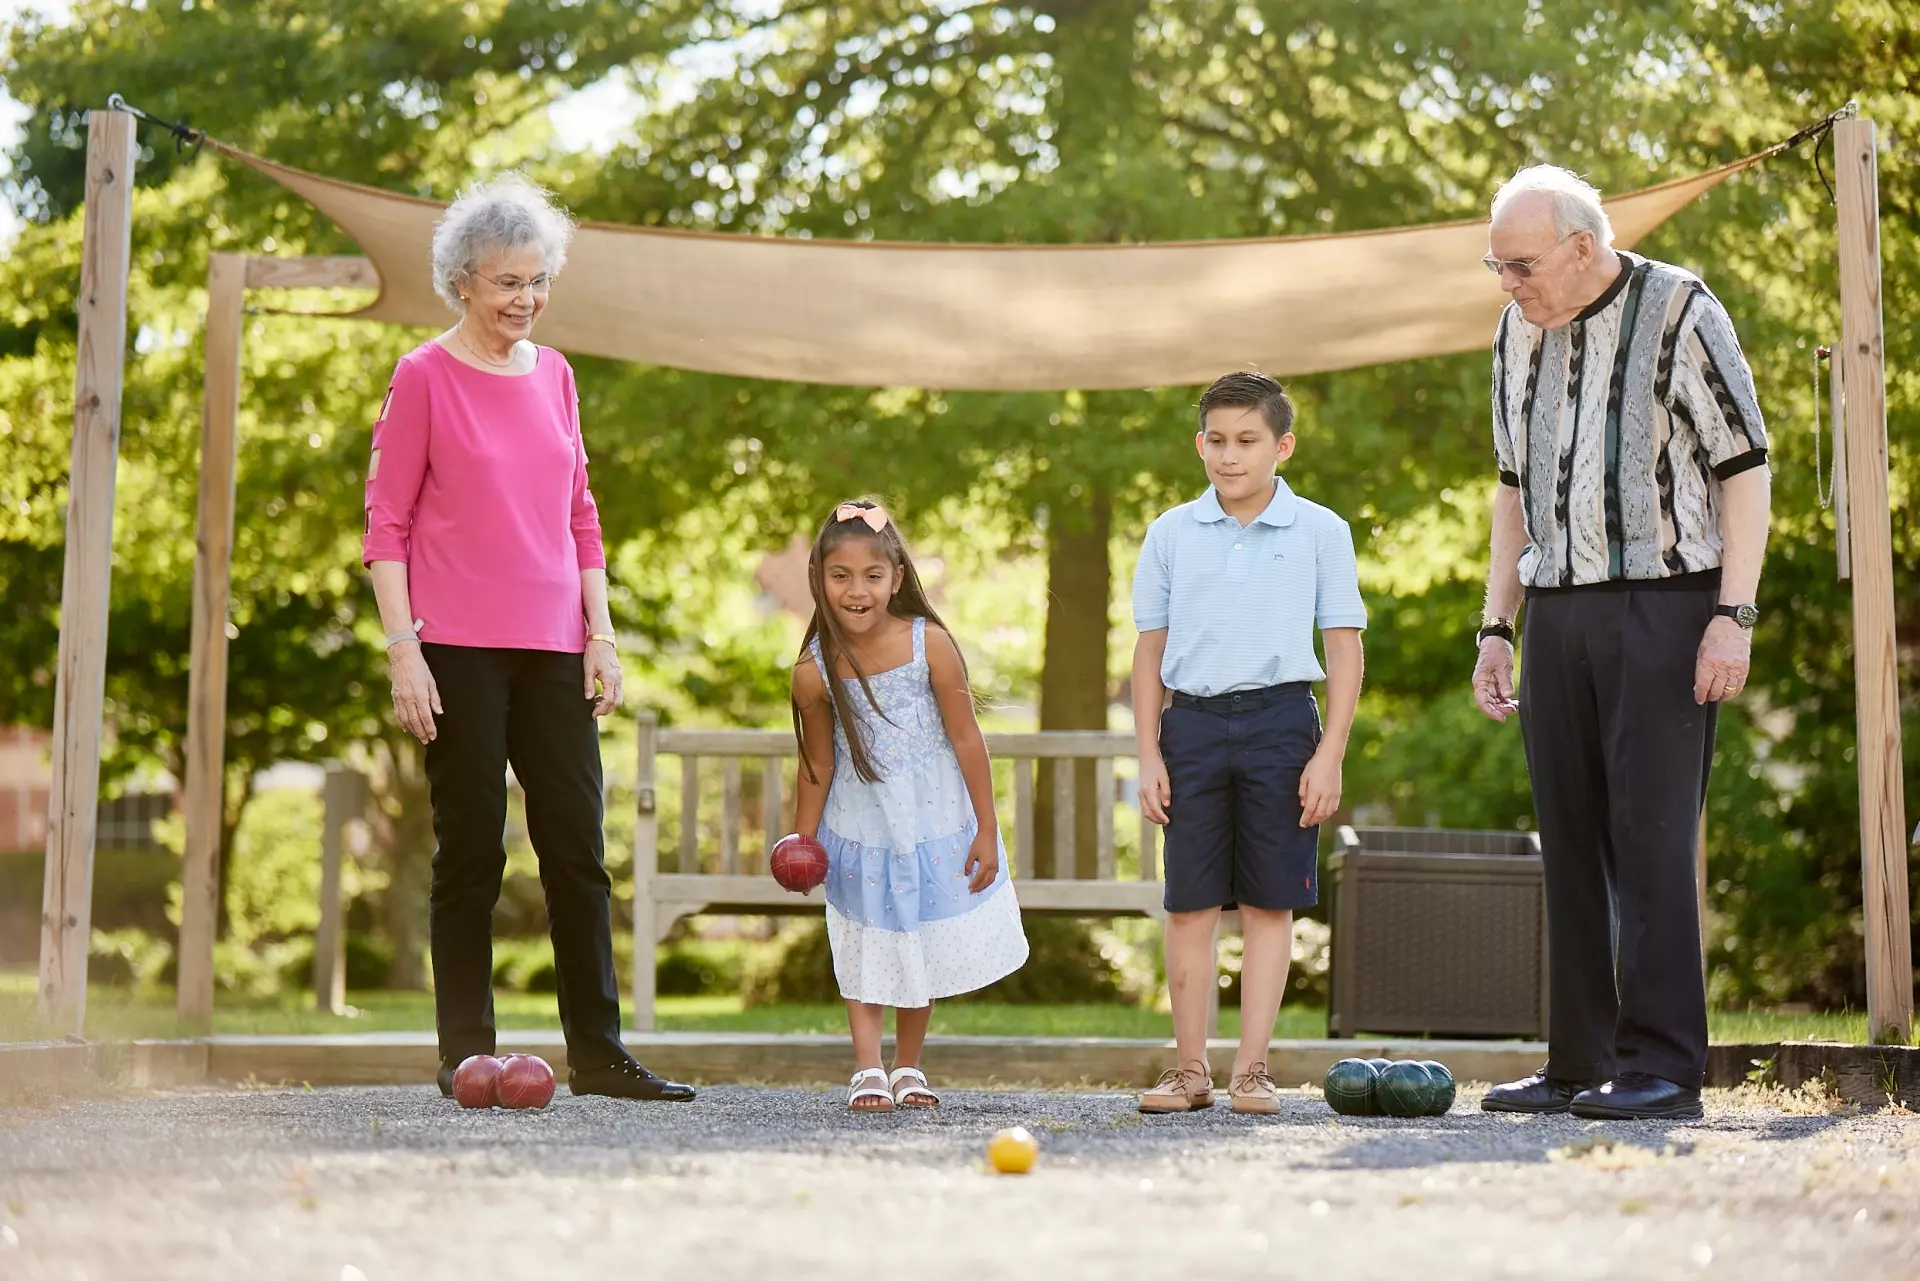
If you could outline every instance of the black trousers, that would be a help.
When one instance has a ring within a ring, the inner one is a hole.
[[[1573,590],[1529,593],[1520,681],[1520,712],[1544,857],[1550,959],[1549,1076],[1595,1082],[1625,1071],[1641,1071],[1698,1089],[1704,1079],[1707,1031],[1696,881],[1696,845],[1713,750],[1716,706],[1694,703],[1693,682],[1698,646],[1717,602],[1717,590]]]
[[[558,1007],[571,1068],[600,1067],[626,1057],[619,1035],[619,999],[612,952],[609,879],[604,866],[602,768],[591,702],[585,698],[581,654],[425,644],[422,649],[445,707],[425,755],[436,837],[430,892],[430,937],[440,1058],[449,1065],[496,1048],[492,990],[492,917],[504,878],[508,765],[524,789],[529,836],[536,851],[556,962]]]

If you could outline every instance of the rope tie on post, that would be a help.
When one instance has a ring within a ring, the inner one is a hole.
[[[158,127],[170,133],[175,138],[176,154],[197,154],[207,137],[204,131],[192,128],[186,124],[166,120],[155,116],[127,103],[119,93],[111,93],[107,103],[108,109],[125,111],[141,121]]]

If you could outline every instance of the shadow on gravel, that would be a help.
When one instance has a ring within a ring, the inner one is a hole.
[[[1844,1123],[1849,1118],[1840,1114],[1825,1114],[1821,1115],[1782,1115],[1774,1118],[1762,1129],[1750,1135],[1757,1141],[1768,1142],[1791,1141],[1813,1137]]]
[[[704,1156],[763,1153],[835,1154],[910,1162],[952,1160],[956,1150],[977,1157],[985,1140],[1001,1128],[1023,1125],[1049,1146],[1094,1160],[1179,1147],[1205,1135],[1208,1142],[1271,1130],[1273,1122],[1232,1116],[1225,1107],[1167,1125],[1143,1124],[1130,1096],[951,1090],[938,1112],[859,1115],[846,1112],[844,1089],[714,1088],[688,1104],[645,1104],[558,1095],[550,1107],[538,1111],[463,1110],[428,1087],[352,1087],[310,1091],[209,1092],[133,1100],[70,1103],[22,1123],[0,1143],[0,1179],[30,1169],[42,1174],[119,1168],[131,1164],[157,1169],[195,1165],[230,1166],[341,1154],[431,1158],[563,1172],[640,1167]]]
[[[1236,1116],[1225,1106],[1190,1115],[1142,1117],[1130,1094],[951,1090],[939,1112],[857,1116],[844,1110],[844,1090],[723,1087],[706,1090],[691,1104],[640,1104],[560,1095],[546,1111],[464,1111],[426,1087],[367,1087],[313,1091],[209,1092],[130,1100],[72,1101],[40,1115],[18,1116],[0,1146],[0,1176],[141,1166],[152,1169],[276,1167],[284,1162],[335,1153],[452,1160],[472,1172],[537,1168],[551,1173],[632,1172],[728,1154],[830,1154],[912,1165],[979,1159],[985,1139],[1001,1128],[1023,1125],[1060,1156],[1097,1166],[1184,1156],[1199,1152],[1302,1169],[1414,1169],[1467,1163],[1626,1162],[1687,1156],[1706,1133],[1785,1142],[1813,1137],[1844,1120],[1841,1116],[1721,1115],[1693,1125],[1581,1121],[1568,1117],[1498,1117],[1468,1110],[1424,1120],[1336,1117],[1318,1100],[1286,1095],[1278,1118]]]
[[[1641,1153],[1646,1158],[1688,1156],[1694,1151],[1700,1124],[1596,1123],[1560,1116],[1489,1119],[1456,1116],[1425,1122],[1416,1128],[1376,1122],[1354,1124],[1372,1131],[1330,1155],[1320,1164],[1333,1169],[1413,1169],[1464,1163],[1500,1162],[1529,1164],[1565,1160],[1594,1160],[1630,1163]]]

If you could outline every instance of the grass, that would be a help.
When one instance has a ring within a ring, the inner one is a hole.
[[[223,995],[216,1001],[214,1032],[237,1035],[301,1035],[430,1030],[434,1024],[432,997],[426,993],[369,991],[350,994],[355,1017],[338,1017],[318,1011],[304,993],[277,1000]],[[1040,1037],[1170,1038],[1171,1018],[1163,1012],[1118,1005],[1013,1005],[958,1000],[941,1003],[933,1023],[935,1034]],[[661,997],[656,1010],[662,1031],[693,1031],[843,1034],[846,1029],[844,1008],[836,1003],[745,1008],[738,997]],[[1712,1012],[1709,1032],[1716,1043],[1824,1039],[1859,1044],[1866,1040],[1866,1015],[1853,1011],[1785,1014],[1766,1011]],[[89,991],[87,1034],[98,1041],[181,1037],[168,991],[140,994],[126,988],[95,985]],[[0,971],[0,1042],[54,1039],[36,1013],[34,973]],[[496,1022],[504,1030],[550,1029],[558,1026],[553,994],[496,991]],[[1275,1034],[1281,1038],[1313,1039],[1325,1036],[1325,1011],[1312,1006],[1283,1008]],[[1238,1036],[1238,1010],[1221,1010],[1222,1035]]]
[[[1852,1010],[1794,1013],[1749,1010],[1745,1011],[1715,1011],[1710,1016],[1711,1040],[1723,1043],[1768,1043],[1780,1041],[1831,1040],[1855,1045],[1868,1042],[1868,1020],[1865,1012]]]
[[[318,1011],[306,994],[275,1000],[220,995],[216,1002],[213,1031],[233,1035],[298,1035],[430,1030],[434,1024],[432,997],[426,993],[369,991],[349,995],[357,1015],[344,1018]],[[1017,1005],[954,1001],[942,1003],[933,1023],[937,1034],[1069,1037],[1171,1037],[1171,1019],[1164,1013],[1117,1005]],[[843,1034],[846,1030],[845,1007],[836,1003],[745,1008],[738,997],[660,997],[657,1023],[662,1031],[704,1031]],[[185,1034],[174,1016],[169,992],[137,994],[125,988],[93,985],[88,994],[87,1034],[96,1041],[176,1037]],[[37,1015],[33,973],[0,972],[0,1042],[49,1038]],[[502,1030],[548,1029],[559,1026],[553,994],[495,991],[495,1019]],[[1324,1036],[1324,1011],[1313,1008],[1283,1010],[1278,1035],[1305,1038]],[[1238,1034],[1237,1010],[1222,1010],[1223,1033]],[[624,1021],[631,1025],[631,1006],[623,1001]]]

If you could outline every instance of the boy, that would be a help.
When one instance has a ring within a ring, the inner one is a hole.
[[[1214,1095],[1204,1047],[1210,987],[1216,982],[1215,932],[1221,910],[1239,906],[1244,937],[1241,1040],[1228,1085],[1234,1112],[1276,1113],[1280,1105],[1265,1063],[1292,951],[1292,912],[1316,903],[1318,827],[1340,803],[1342,763],[1361,687],[1363,609],[1350,530],[1335,512],[1295,496],[1275,470],[1294,453],[1293,406],[1280,383],[1260,373],[1233,373],[1216,380],[1199,399],[1197,448],[1212,486],[1203,497],[1162,514],[1147,531],[1133,587],[1138,631],[1132,681],[1143,813],[1165,828],[1165,948],[1179,1063],[1139,1098],[1141,1112],[1182,1112],[1211,1106]],[[1310,682],[1328,681],[1324,736]],[[1323,635],[1327,672],[1316,661],[1312,632],[1316,622]]]

